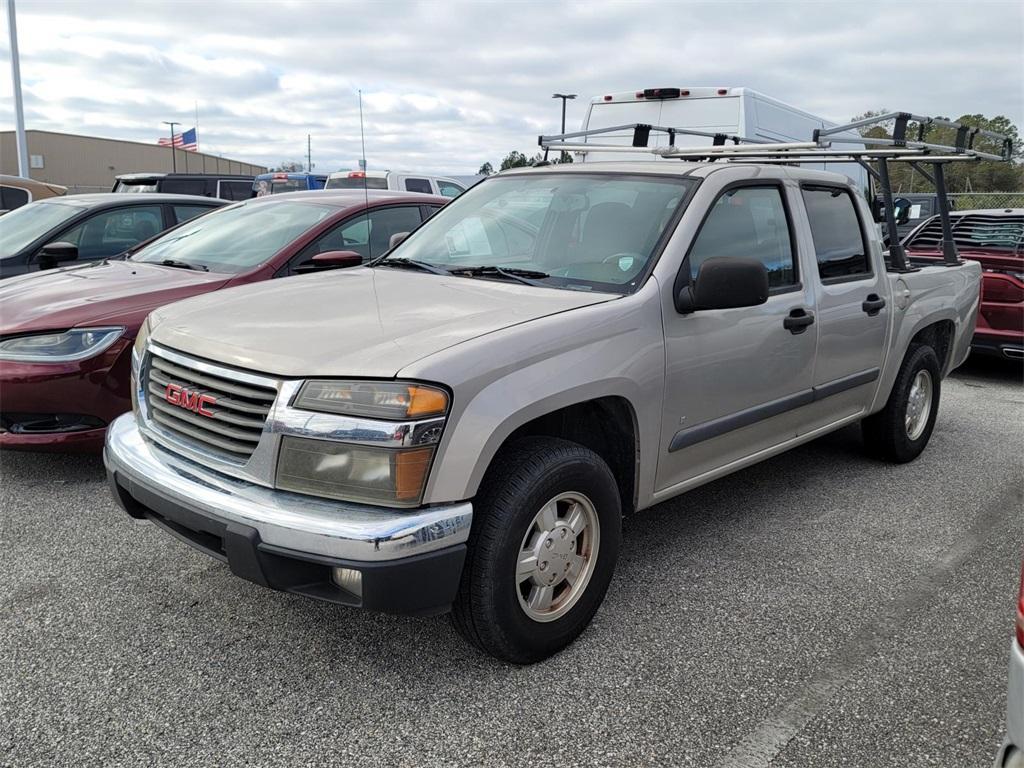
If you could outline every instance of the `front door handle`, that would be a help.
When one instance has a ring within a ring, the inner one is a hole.
[[[784,320],[783,326],[794,335],[802,334],[808,327],[814,323],[814,314],[802,308],[794,308]]]
[[[869,316],[875,316],[879,314],[882,309],[886,306],[886,300],[874,293],[871,293],[862,304],[862,310]]]

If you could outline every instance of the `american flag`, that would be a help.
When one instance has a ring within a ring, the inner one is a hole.
[[[198,151],[198,144],[196,128],[193,128],[181,133],[173,135],[173,147],[189,151]],[[172,138],[160,138],[157,143],[161,146],[172,146]]]

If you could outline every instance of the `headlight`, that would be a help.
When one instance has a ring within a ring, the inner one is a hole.
[[[366,441],[354,442],[320,439],[315,436],[283,436],[280,445],[276,479],[276,488],[348,501],[413,508],[421,502],[436,444],[440,438],[449,403],[448,393],[438,387],[408,382],[311,380],[304,383],[292,404],[293,408],[366,420],[371,434],[383,432],[387,435],[410,435],[413,439],[394,437],[386,447]]]
[[[404,449],[392,449],[288,436],[281,440],[276,486],[280,489],[349,501],[409,507],[419,506],[434,450],[433,446]]]
[[[98,355],[110,347],[125,332],[123,327],[107,327],[103,328],[75,329],[63,332],[29,335],[10,338],[0,341],[0,360],[23,362],[58,363],[78,361]]]
[[[293,403],[293,407],[307,410],[390,420],[416,419],[444,415],[448,407],[448,394],[439,388],[419,384],[394,382],[354,381],[323,381],[313,380],[305,383]]]

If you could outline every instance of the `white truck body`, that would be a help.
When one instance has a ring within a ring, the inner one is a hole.
[[[748,88],[711,86],[680,88],[678,98],[647,98],[642,91],[619,92],[595,97],[591,100],[581,126],[582,131],[639,123],[751,138],[771,142],[809,142],[815,129],[834,127],[834,123]],[[854,164],[837,164],[829,165],[806,163],[803,167],[842,173],[855,182],[856,187],[867,195],[869,188],[868,174],[861,166]],[[594,143],[630,145],[633,137],[632,129],[593,137]],[[678,134],[675,142],[677,146],[710,146],[713,140],[708,137]],[[580,158],[587,162],[626,160],[619,154],[594,152]],[[651,146],[668,146],[668,139],[666,135],[651,133]],[[845,150],[853,147],[848,144],[843,144]],[[852,133],[844,138],[857,138]]]

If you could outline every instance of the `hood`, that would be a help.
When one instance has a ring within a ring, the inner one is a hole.
[[[174,268],[129,261],[99,262],[52,271],[48,270],[6,279],[0,282],[0,334],[73,327],[120,320],[135,315],[143,315],[158,306],[203,292],[217,289],[230,278],[226,275]]]
[[[229,365],[282,377],[332,376],[389,378],[409,364],[451,346],[522,322],[617,298],[612,294],[583,292],[453,276],[443,276],[389,268],[353,268],[324,274],[295,277],[233,289],[214,296],[202,296],[154,312],[151,339],[167,347]]]

